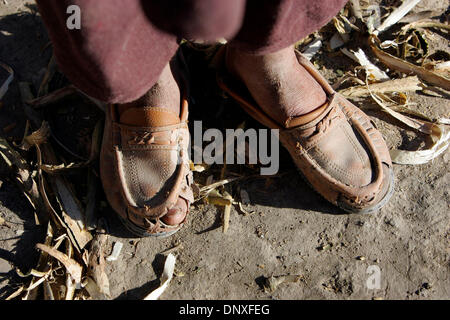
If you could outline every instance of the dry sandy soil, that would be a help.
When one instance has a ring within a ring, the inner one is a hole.
[[[109,207],[103,210],[109,224],[108,253],[116,241],[122,242],[124,247],[118,260],[107,264],[113,299],[140,299],[154,287],[160,270],[160,252],[178,243],[182,243],[177,262],[177,275],[161,299],[450,299],[450,293],[449,162],[450,150],[427,165],[407,166],[395,165],[396,182],[395,193],[391,201],[378,213],[366,216],[345,214],[327,203],[311,190],[296,173],[286,153],[282,153],[281,177],[272,179],[250,179],[238,185],[250,194],[251,204],[248,209],[256,213],[245,216],[232,209],[229,233],[223,234],[220,227],[221,210],[211,205],[196,206],[191,212],[189,222],[179,233],[167,239],[136,239],[125,232]],[[17,127],[8,135],[20,137],[24,129],[24,118],[17,86],[17,81],[29,81],[37,87],[51,55],[51,50],[45,47],[49,40],[32,1],[20,0],[0,1],[0,61],[12,66],[16,73],[16,79],[4,100],[0,118],[0,129],[12,122],[17,122]],[[3,178],[6,174],[1,170],[0,216],[9,222],[9,227],[0,227],[0,297],[5,297],[17,287],[20,280],[15,275],[15,266],[25,272],[36,263],[37,254],[33,244],[43,240],[43,228],[35,225],[32,210],[13,183]],[[191,103],[191,119],[201,119],[210,126],[215,125],[218,106],[211,104],[220,93],[213,83],[213,73],[196,65],[201,58],[198,53],[188,53],[188,61],[195,77],[197,72],[204,73],[193,87]],[[426,147],[429,141],[379,112],[369,111],[391,148],[413,149]],[[411,98],[418,110],[433,118],[449,116],[448,94],[441,97],[414,93]],[[304,276],[298,283],[283,284],[273,293],[266,293],[260,288],[263,276],[297,274]],[[316,58],[325,62],[321,70],[332,82],[337,78],[337,70],[353,64],[345,57],[328,58],[324,53]],[[221,100],[221,107],[231,111],[224,114],[225,123],[236,126],[236,114],[246,119],[248,124],[254,125],[231,100]],[[365,285],[368,277],[367,267],[377,265],[381,271],[381,289],[370,289]],[[431,10],[446,11],[448,3],[443,0],[427,0],[418,5],[414,11]],[[433,33],[432,48],[449,51],[447,33]]]

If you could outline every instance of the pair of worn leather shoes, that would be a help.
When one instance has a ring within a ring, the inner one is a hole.
[[[324,89],[328,97],[328,103],[305,115],[287,119],[282,123],[278,123],[261,110],[241,84],[227,72],[223,62],[225,46],[216,54],[218,85],[232,97],[255,119],[270,128],[280,130],[280,141],[289,152],[300,172],[313,188],[328,201],[350,213],[370,213],[376,211],[388,202],[393,192],[394,182],[393,168],[387,147],[380,133],[367,115],[339,94],[335,92],[309,61],[297,52],[298,61]],[[189,133],[187,125],[188,109],[187,97],[183,96],[181,106],[181,114],[177,115],[165,109],[146,107],[127,111],[119,117],[113,105],[107,112],[101,156],[101,176],[105,192],[109,202],[129,230],[140,236],[168,236],[179,230],[185,221],[175,226],[165,224],[162,219],[175,205],[180,196],[189,206],[193,201],[192,185],[193,181],[188,158]]]

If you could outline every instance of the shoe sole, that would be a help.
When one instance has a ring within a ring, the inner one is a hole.
[[[392,169],[390,171],[389,182],[389,186],[388,190],[382,200],[375,205],[371,207],[363,209],[353,208],[355,207],[348,206],[344,203],[338,201],[337,203],[333,203],[328,200],[321,194],[317,191],[315,189],[298,167],[297,166],[297,170],[303,181],[317,194],[323,199],[329,203],[345,211],[346,213],[355,214],[367,215],[378,211],[389,201],[394,193],[395,182],[395,178],[394,173]]]
[[[165,238],[173,235],[180,230],[182,226],[179,226],[178,229],[172,231],[161,233],[153,234],[155,233],[149,233],[145,231],[145,229],[139,227],[128,220],[124,218],[120,215],[117,215],[122,224],[125,226],[128,231],[135,235],[139,237],[144,237]]]

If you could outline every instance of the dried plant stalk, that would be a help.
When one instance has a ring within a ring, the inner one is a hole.
[[[374,31],[374,34],[377,35],[381,33],[389,28],[396,23],[406,15],[412,8],[418,4],[421,0],[405,0],[399,7],[395,9],[381,25]]]
[[[370,96],[370,91],[374,93],[385,93],[402,92],[419,91],[423,89],[424,87],[416,76],[411,76],[406,78],[391,80],[387,81],[378,83],[374,83],[370,85],[370,90],[364,85],[352,87],[347,88],[339,91],[339,93],[345,96],[350,97],[359,97]]]
[[[76,283],[81,283],[82,271],[83,269],[81,265],[76,261],[70,258],[65,254],[55,249],[44,244],[42,244],[38,243],[37,245],[36,243],[36,248],[40,249],[40,250],[45,252],[49,255],[50,255],[62,263],[68,272]]]
[[[437,86],[442,88],[446,90],[450,90],[450,80],[436,73],[419,66],[414,65],[408,62],[391,55],[391,54],[385,52],[379,48],[380,41],[376,36],[372,35],[369,39],[371,48],[375,55],[387,66],[392,69],[408,74],[414,74],[425,81],[429,83]]]

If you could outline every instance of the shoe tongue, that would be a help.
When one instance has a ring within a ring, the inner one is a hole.
[[[179,124],[180,122],[179,116],[173,112],[162,108],[148,107],[140,107],[138,108],[130,108],[123,112],[120,116],[119,122],[125,125],[145,127],[152,127],[165,126]]]

